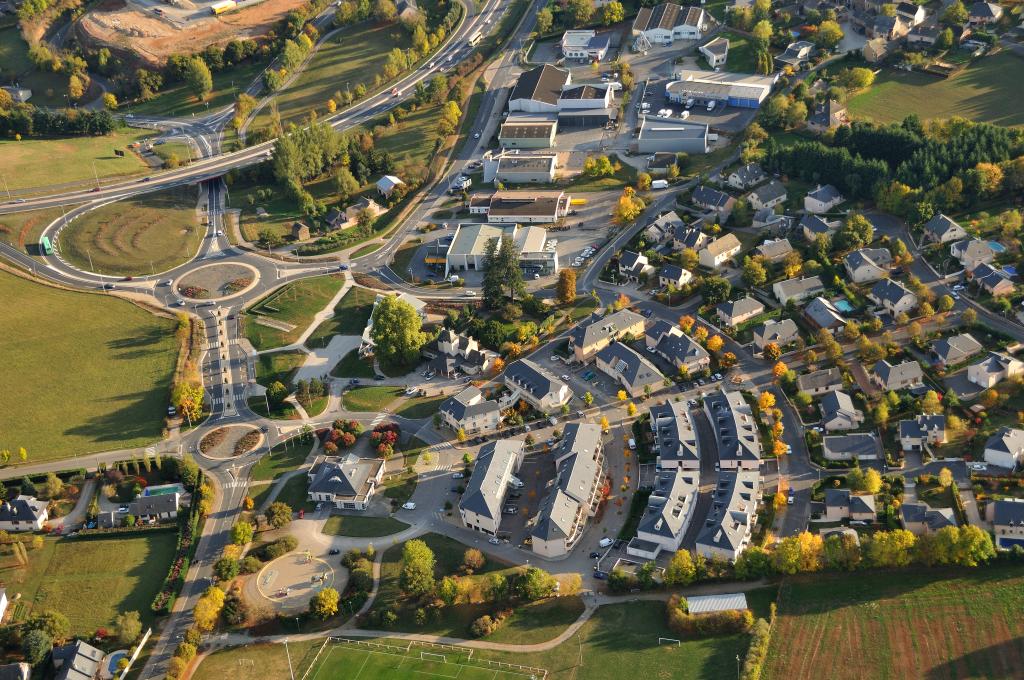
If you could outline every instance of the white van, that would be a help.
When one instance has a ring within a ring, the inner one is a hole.
[[[628,441],[628,446],[630,450],[636,450],[636,444],[635,439],[631,438]]]

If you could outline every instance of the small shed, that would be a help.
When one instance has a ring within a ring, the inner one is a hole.
[[[689,614],[701,614],[721,611],[740,610],[744,610],[748,608],[746,599],[744,593],[735,593],[731,594],[723,594],[704,596],[694,596],[686,598]]]
[[[300,222],[294,222],[291,229],[292,235],[293,238],[298,241],[308,240],[310,237],[310,231],[308,226]]]

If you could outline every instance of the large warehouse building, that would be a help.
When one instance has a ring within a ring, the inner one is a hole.
[[[487,245],[492,239],[511,238],[520,254],[519,261],[522,268],[542,274],[552,274],[558,271],[558,261],[555,243],[548,243],[546,229],[541,227],[513,225],[504,226],[485,224],[459,224],[452,238],[446,257],[445,270],[446,278],[453,272],[472,270],[481,271],[484,267]]]
[[[559,126],[573,126],[578,127],[603,125],[617,117],[614,87],[611,83],[572,85],[571,72],[546,64],[521,74],[510,96],[508,105],[509,117],[499,134],[499,139],[507,139],[512,142],[509,146],[540,148],[542,138],[550,147],[554,141],[539,137],[524,144],[517,141],[517,135],[553,133],[548,127],[544,132],[524,129],[519,123],[524,114],[554,114]]]
[[[636,145],[638,153],[673,152],[684,152],[690,154],[703,154],[708,152],[708,125],[680,119],[642,116]]]
[[[757,108],[767,98],[776,82],[777,76],[765,76],[696,70],[680,70],[675,75],[676,79],[666,85],[666,96],[672,102],[684,104],[692,99],[695,106],[704,106],[713,101],[717,105],[723,104],[739,108]]]

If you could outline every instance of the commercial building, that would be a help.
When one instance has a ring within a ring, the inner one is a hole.
[[[524,224],[554,223],[568,214],[571,197],[562,191],[511,190],[507,191],[497,191],[488,196],[471,196],[470,213],[486,215],[488,223],[509,224]]]
[[[500,127],[498,137],[499,146],[506,149],[543,149],[555,146],[557,127],[557,116],[549,120],[534,117],[509,115]]]
[[[557,160],[557,156],[553,154],[522,154],[517,153],[503,153],[484,159],[484,182],[500,182],[504,184],[522,184],[537,183],[548,184],[554,182]]]
[[[571,73],[567,70],[557,68],[548,64],[544,64],[520,75],[509,97],[508,106],[509,112],[539,113],[558,113],[558,100],[564,87],[571,84]]]
[[[521,466],[525,451],[524,443],[518,440],[503,439],[490,442],[480,449],[474,468],[466,489],[459,502],[459,512],[464,525],[473,530],[493,535],[497,533],[500,525],[502,507],[506,498],[512,478]]]
[[[680,119],[655,117],[640,115],[640,125],[636,145],[638,153],[671,152],[684,152],[690,154],[704,154],[709,152],[708,125]]]
[[[606,57],[610,44],[608,35],[599,35],[593,30],[571,30],[565,32],[560,43],[563,56],[567,59],[574,59],[582,61],[600,61]]]
[[[725,105],[740,108],[756,109],[769,95],[777,80],[777,75],[769,76],[683,69],[674,74],[675,80],[666,84],[666,97],[673,102],[701,107],[713,103],[717,106]]]
[[[748,545],[757,519],[757,505],[760,494],[760,476],[757,470],[721,471],[712,499],[712,508],[696,540],[696,552],[708,559],[716,558],[734,561]]]
[[[684,7],[671,3],[663,3],[653,7],[641,7],[632,25],[632,35],[636,38],[642,38],[654,45],[670,46],[675,40],[698,40],[702,38],[711,23],[709,15],[702,9],[697,7]]]
[[[319,456],[307,473],[308,486],[307,493],[309,500],[313,502],[326,502],[339,509],[354,510],[365,510],[383,477],[385,466],[385,460],[377,458],[362,458],[351,452],[346,456],[331,457]]]
[[[547,243],[547,230],[540,227],[513,225],[504,227],[486,224],[459,224],[445,255],[445,277],[449,276],[452,272],[469,271],[483,271],[485,262],[487,245],[493,239],[511,238],[519,254],[520,267],[536,269],[545,274],[555,273],[558,269],[557,251]]]
[[[729,391],[722,389],[707,396],[704,401],[704,409],[715,435],[721,470],[734,469],[758,470],[763,453],[752,409],[739,391]]]

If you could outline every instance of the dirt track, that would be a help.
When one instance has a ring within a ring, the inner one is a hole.
[[[260,4],[217,17],[210,15],[200,16],[181,26],[159,17],[132,3],[104,3],[86,14],[78,24],[79,38],[87,43],[132,52],[140,59],[154,65],[160,65],[172,54],[195,53],[212,44],[223,44],[235,39],[257,38],[264,35],[290,11],[305,4],[305,0],[266,0]]]

